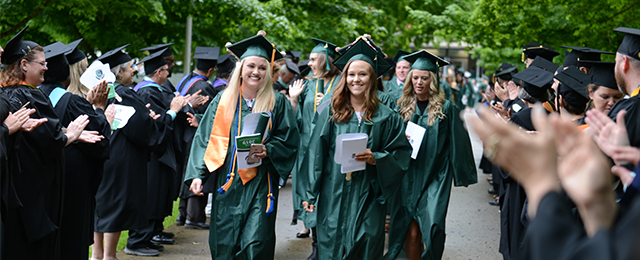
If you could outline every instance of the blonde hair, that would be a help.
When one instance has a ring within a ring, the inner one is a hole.
[[[89,89],[80,82],[80,77],[86,70],[88,66],[87,58],[84,59],[71,65],[70,66],[70,84],[67,90],[72,93],[79,95],[85,98]]]
[[[267,62],[267,73],[257,93],[256,98],[252,112],[267,112],[272,110],[275,100],[270,65],[268,60]],[[222,94],[221,99],[230,99],[230,105],[227,112],[232,116],[235,112],[238,100],[238,95],[240,95],[240,86],[242,83],[242,68],[246,60],[245,58],[241,61],[236,63],[236,66],[230,79],[227,87]]]
[[[443,119],[445,116],[442,110],[443,105],[445,101],[444,92],[439,86],[439,82],[437,80],[435,72],[429,71],[430,78],[429,97],[429,104],[427,108],[428,114],[428,125],[432,126],[436,119],[436,118]],[[417,103],[417,96],[414,89],[412,81],[413,81],[413,69],[407,75],[406,83],[403,88],[403,92],[402,96],[397,102],[399,109],[398,111],[401,117],[406,121],[411,120],[412,116],[416,109]]]

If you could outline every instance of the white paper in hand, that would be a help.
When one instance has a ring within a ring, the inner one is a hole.
[[[92,89],[96,86],[102,81],[105,80],[108,82],[115,82],[116,78],[114,74],[111,72],[109,64],[102,64],[99,60],[94,61],[80,77],[80,82],[85,86],[90,89]]]
[[[341,164],[341,173],[353,172],[363,170],[366,168],[366,162],[362,161],[356,161],[354,157],[356,153],[365,152],[368,139],[368,135],[364,133],[352,133],[348,134],[344,134],[340,135],[336,138],[336,145],[334,157],[334,160],[337,164]]]
[[[409,142],[411,145],[413,149],[411,156],[412,159],[416,159],[424,136],[426,131],[426,129],[412,122],[408,122],[405,133],[409,138]]]
[[[115,115],[114,120],[112,124],[112,130],[114,130],[122,128],[127,124],[130,118],[134,115],[136,111],[134,107],[115,104]]]

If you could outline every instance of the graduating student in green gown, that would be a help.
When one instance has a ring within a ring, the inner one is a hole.
[[[273,259],[275,246],[275,226],[279,176],[288,174],[292,168],[299,141],[299,137],[294,114],[289,102],[283,94],[274,91],[271,84],[271,72],[273,61],[282,57],[269,41],[260,34],[230,46],[229,50],[242,60],[231,77],[228,87],[211,102],[201,121],[193,139],[185,180],[193,193],[202,197],[202,183],[210,178],[219,189],[213,195],[209,242],[212,259]],[[271,118],[262,150],[255,155],[263,161],[259,167],[237,170],[237,162],[245,158],[235,159],[235,138],[242,130],[244,118],[251,113],[271,112]]]
[[[293,223],[297,223],[297,212],[302,210],[301,201],[297,193],[298,185],[297,184],[298,170],[306,152],[315,124],[315,120],[319,113],[318,106],[330,99],[334,88],[338,83],[340,79],[340,70],[333,63],[336,57],[336,45],[326,41],[313,38],[312,39],[316,45],[311,52],[308,65],[314,75],[307,80],[300,79],[294,82],[289,92],[291,105],[296,113],[300,132],[300,137],[301,141],[296,160],[296,165],[292,174],[292,194],[294,209],[294,219]],[[307,227],[297,234],[297,237],[308,237],[310,231],[307,223]],[[310,219],[305,221],[309,221],[314,222]]]
[[[402,98],[398,102],[399,115],[406,121],[410,121],[426,129],[416,159],[412,159],[399,189],[395,194],[390,207],[391,219],[389,235],[389,250],[384,259],[395,259],[404,248],[408,259],[441,259],[445,242],[445,220],[450,196],[452,179],[455,186],[466,186],[477,182],[476,170],[469,136],[459,117],[460,108],[445,98],[443,91],[438,85],[439,81],[437,75],[439,67],[449,63],[426,51],[422,50],[404,57],[412,63],[412,70],[408,75]]]
[[[326,108],[319,117],[300,174],[301,182],[307,185],[298,191],[307,215],[317,214],[318,247],[319,259],[382,259],[385,239],[384,230],[386,207],[386,202],[396,190],[409,164],[411,148],[404,133],[404,123],[397,113],[381,103],[376,96],[377,75],[391,67],[382,57],[382,52],[366,38],[360,37],[347,52],[336,61],[335,65],[344,68],[341,80],[335,90],[331,100],[331,106]],[[366,162],[366,170],[342,174],[339,165],[335,163],[334,158],[336,137],[346,133],[367,133],[368,139],[366,151],[355,154],[355,160]]]
[[[398,50],[395,55],[393,59],[395,63],[395,76],[388,81],[383,81],[384,87],[384,92],[388,94],[392,98],[394,103],[402,96],[402,90],[407,78],[407,74],[410,70],[410,63],[404,59],[403,55],[404,56],[411,53],[403,50]]]

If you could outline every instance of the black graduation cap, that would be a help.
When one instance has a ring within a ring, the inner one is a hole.
[[[632,57],[636,59],[640,60],[640,30],[638,29],[623,27],[619,27],[613,30],[616,32],[622,32],[626,34],[617,51],[618,52]]]
[[[293,51],[287,50],[286,53],[285,58],[289,58],[290,59],[295,63],[297,64],[300,60],[300,56],[302,55],[302,51]]]
[[[534,60],[530,65],[530,67],[533,66],[537,67],[549,72],[553,73],[557,71],[559,67],[559,66],[549,60],[546,59],[542,57],[539,56],[534,59]]]
[[[601,59],[601,54],[608,54],[612,55],[613,53],[586,47],[564,46],[559,46],[563,48],[571,49],[573,51],[569,52],[565,51],[565,59],[562,67],[567,67],[572,65],[578,67],[579,67],[579,61],[583,60],[600,61]]]
[[[79,39],[66,45],[67,46],[67,50],[65,54],[70,65],[74,64],[82,60],[87,57],[86,56],[84,52],[83,52],[78,48],[77,48],[79,44],[83,39]]]
[[[538,56],[540,56],[550,61],[552,61],[555,56],[559,55],[559,53],[555,52],[553,48],[533,41],[526,44],[523,49],[522,60],[523,63],[526,59],[526,58],[530,58],[534,59]]]
[[[288,70],[295,74],[295,75],[299,75],[300,73],[300,71],[298,67],[294,62],[287,58],[285,58],[285,64]]]
[[[44,47],[44,53],[47,64],[47,70],[44,74],[45,82],[50,83],[61,82],[65,80],[69,77],[70,73],[69,68],[69,64],[65,54],[68,48],[66,45],[60,42],[55,42],[55,43],[48,45]]]
[[[161,51],[154,52],[140,60],[139,64],[144,63],[145,75],[149,75],[154,73],[156,70],[160,69],[163,65],[167,64],[165,60],[163,55],[165,52],[165,50],[159,50]]]
[[[392,67],[384,58],[384,53],[382,53],[380,49],[367,38],[362,36],[357,39],[355,43],[351,45],[349,49],[334,62],[334,65],[341,70],[343,70],[347,63],[354,60],[361,60],[366,62],[370,64],[373,68],[376,74],[376,76],[381,75]]]
[[[308,60],[305,60],[301,61],[298,67],[301,73],[301,75],[305,76],[309,74],[310,72],[311,71],[309,66],[308,65]]]
[[[140,49],[140,51],[149,51],[149,53],[153,53],[158,51],[163,50],[163,54],[162,56],[163,58],[169,56],[174,55],[168,47],[172,45],[174,45],[174,43],[167,43],[165,44],[160,44]]]
[[[103,64],[109,64],[111,68],[112,68],[121,64],[131,61],[132,59],[129,55],[123,52],[122,50],[130,45],[131,44],[126,44],[103,54],[98,58]]]
[[[410,54],[410,52],[402,50],[398,50],[392,60],[395,64],[396,63],[400,61],[405,60],[403,56]]]
[[[4,48],[4,52],[1,57],[1,63],[4,64],[9,65],[19,60],[25,56],[32,51],[36,47],[40,45],[31,41],[26,41],[22,40],[23,35],[26,30],[29,26],[27,25],[20,31],[11,39],[9,40]]]
[[[589,74],[592,83],[599,86],[603,86],[615,90],[619,90],[617,82],[616,82],[614,69],[615,67],[615,62],[593,61],[583,61],[584,63],[588,63],[591,67]]]
[[[265,58],[269,62],[278,60],[283,58],[282,54],[278,51],[272,43],[267,40],[264,36],[259,34],[255,36],[245,39],[230,46],[228,48],[231,52],[242,60],[243,59],[250,56],[256,56]]]
[[[204,47],[196,46],[194,53],[194,57],[197,61],[196,64],[196,68],[200,70],[206,71],[216,66],[219,54],[220,48],[218,47]]]
[[[558,92],[563,98],[567,102],[572,106],[577,107],[583,107],[589,101],[589,97],[587,93],[587,87],[591,82],[591,78],[587,75],[574,66],[569,66],[568,68],[558,73],[555,77],[561,83],[558,88]]]
[[[235,68],[235,66],[236,60],[234,56],[230,54],[224,54],[219,56],[217,64],[217,73],[225,73],[229,72]]]
[[[507,81],[511,81],[514,74],[518,73],[517,66],[512,65],[506,62],[502,62],[504,63],[496,70],[495,75],[495,76],[500,78],[503,80]]]
[[[530,66],[530,67],[512,76],[514,79],[519,80],[523,82],[522,87],[533,97],[539,100],[543,97],[546,92],[551,86],[553,82],[553,73],[545,70],[541,68],[534,66]]]

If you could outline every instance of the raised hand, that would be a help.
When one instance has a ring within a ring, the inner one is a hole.
[[[113,122],[115,117],[115,104],[110,104],[106,109],[104,112],[106,118],[110,125],[112,125]]]
[[[78,140],[84,129],[88,124],[89,120],[87,115],[80,115],[73,121],[69,124],[66,131],[66,135],[68,139],[67,141],[67,145],[68,145],[77,140]]]
[[[22,108],[20,109],[14,113],[10,112],[6,119],[5,119],[3,123],[8,127],[9,131],[9,135],[10,135],[16,132],[22,128],[25,123],[29,120],[29,116],[34,113],[35,113],[35,109],[32,109]]]
[[[196,127],[196,129],[199,125],[197,118],[192,114],[188,112],[186,113],[188,117],[187,120],[189,123],[191,127]]]

